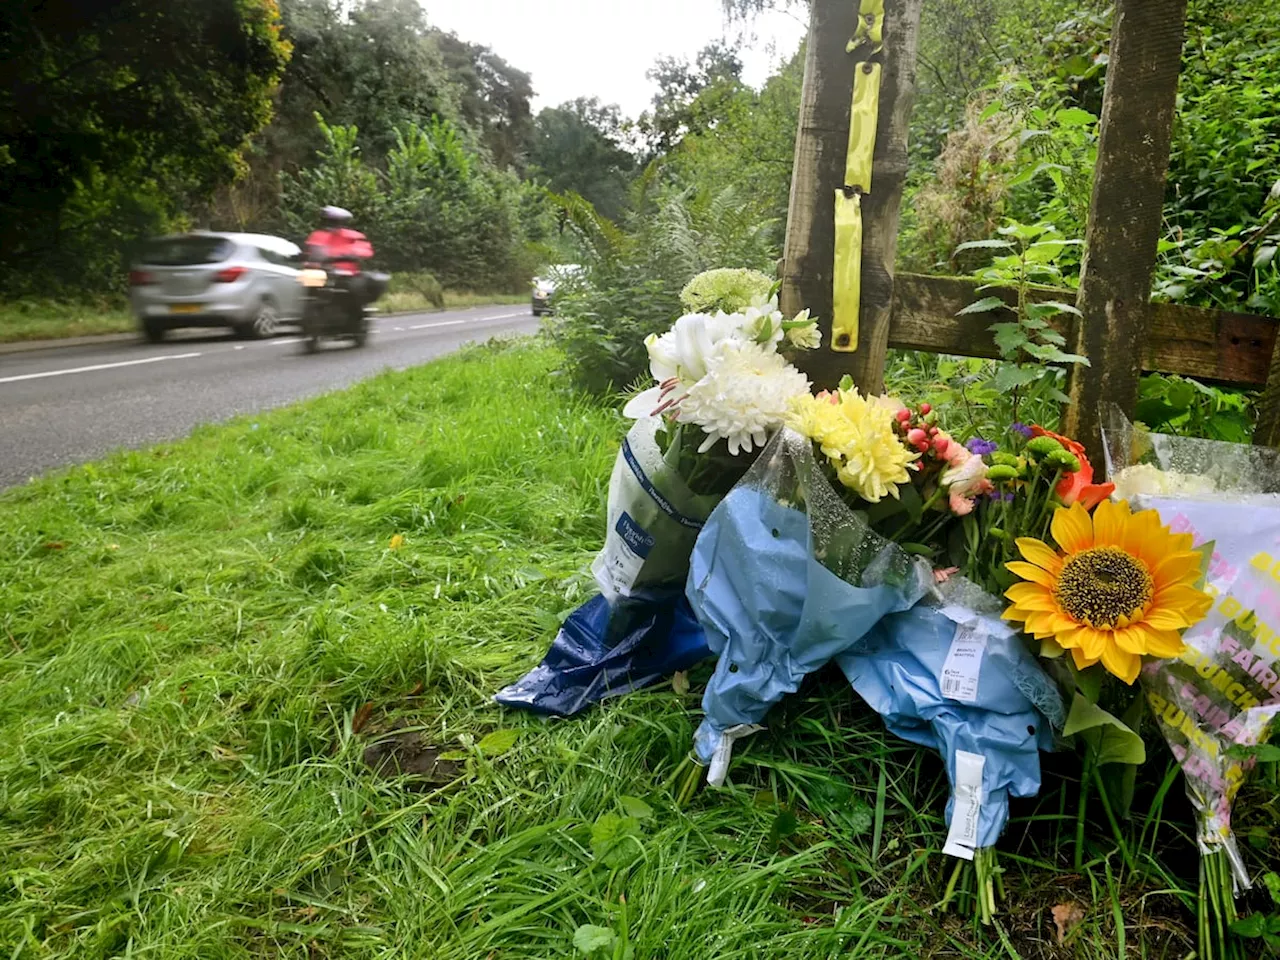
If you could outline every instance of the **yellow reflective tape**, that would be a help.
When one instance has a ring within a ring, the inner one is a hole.
[[[857,348],[859,322],[862,264],[863,228],[861,210],[861,197],[857,192],[847,196],[843,190],[837,190],[835,197],[835,261],[833,275],[833,304],[831,349],[836,352],[855,352]]]
[[[875,52],[883,46],[884,0],[861,0],[858,20],[854,36],[847,45],[847,52],[852,52],[859,46],[868,42]]]
[[[844,186],[858,189],[865,193],[870,192],[880,93],[882,66],[878,63],[860,63],[855,65],[852,99],[850,130],[848,142]]]

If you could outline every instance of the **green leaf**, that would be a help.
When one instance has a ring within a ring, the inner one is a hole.
[[[1195,387],[1185,380],[1175,380],[1170,383],[1166,392],[1166,400],[1171,406],[1180,411],[1186,411],[1191,408],[1195,400]]]
[[[1145,747],[1141,737],[1121,721],[1084,696],[1077,693],[1073,699],[1063,732],[1066,737],[1079,736],[1095,751],[1098,763],[1125,763],[1140,764],[1145,761]]]
[[[1013,249],[1013,244],[1007,241],[992,239],[986,239],[984,240],[968,241],[957,246],[954,252],[957,253],[967,250],[974,249]]]
[[[991,382],[995,390],[1001,393],[1007,393],[1013,389],[1033,383],[1041,377],[1044,370],[1033,365],[1018,365],[1006,364],[999,369]]]
[[[993,101],[984,109],[980,115],[980,122],[984,122],[1004,109],[1004,105],[999,101]]]
[[[1026,346],[1030,343],[1025,332],[1019,323],[1007,322],[992,325],[989,329],[995,334],[994,339],[996,345],[1002,356],[1008,359],[1014,358],[1018,350]]]
[[[997,309],[1008,309],[1007,305],[1001,297],[989,296],[980,299],[966,306],[957,313],[957,316],[968,315],[987,312]]]
[[[1230,923],[1230,931],[1243,938],[1253,939],[1262,937],[1266,931],[1266,918],[1264,914],[1256,913],[1236,920]]]
[[[1027,309],[1028,314],[1046,316],[1060,314],[1068,314],[1079,317],[1083,315],[1075,305],[1059,301],[1044,301],[1036,304],[1028,304]],[[1050,313],[1033,313],[1033,307],[1037,310],[1046,310]]]
[[[504,729],[491,732],[481,739],[477,745],[477,750],[483,755],[492,757],[500,755],[510,750],[522,735],[522,730]]]
[[[1273,871],[1270,871],[1263,875],[1263,882],[1267,889],[1271,897],[1273,904],[1280,906],[1280,875]]]
[[[1063,126],[1086,126],[1097,122],[1099,118],[1085,110],[1077,107],[1069,107],[1057,111],[1053,116],[1057,123]]]
[[[776,849],[782,841],[796,833],[799,826],[799,821],[791,810],[783,808],[776,816],[770,830],[770,837],[771,845]]]
[[[1256,270],[1270,264],[1275,257],[1278,249],[1276,245],[1267,245],[1259,247],[1255,253],[1252,267]]]
[[[438,760],[457,762],[469,759],[470,754],[465,751],[446,751],[438,755]]]
[[[613,948],[617,939],[615,932],[608,928],[585,923],[576,929],[573,938],[574,947],[582,953],[588,955],[601,950],[608,950]]]
[[[655,816],[653,808],[643,800],[632,796],[623,796],[619,798],[619,802],[627,816],[640,821],[651,820]]]
[[[633,817],[625,817],[612,813],[604,813],[592,824],[591,837],[591,848],[594,857],[612,869],[623,868],[635,861],[642,853],[640,840],[642,832],[639,820]]]
[[[839,389],[846,392],[852,390],[854,387],[854,383],[853,379],[849,374],[845,374],[840,380],[838,385]]]
[[[864,801],[856,799],[844,815],[844,819],[848,826],[849,830],[853,836],[860,836],[870,832],[874,821],[874,812],[871,806]]]

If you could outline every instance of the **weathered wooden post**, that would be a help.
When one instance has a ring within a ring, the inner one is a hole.
[[[820,318],[824,347],[806,357],[806,370],[818,385],[831,387],[845,374],[851,374],[862,389],[878,393],[882,389],[884,360],[888,344],[900,202],[907,169],[907,128],[914,88],[918,30],[923,0],[884,0],[883,44],[878,53],[849,52],[846,47],[858,32],[859,4],[856,0],[811,0],[811,14],[782,273],[782,309],[789,314],[806,307]],[[872,185],[861,197],[862,233],[861,303],[857,339],[852,351],[833,349],[832,334],[836,193],[846,187],[845,178],[855,63],[881,64]]]
[[[1139,382],[1149,334],[1149,298],[1159,237],[1183,40],[1186,0],[1119,0],[1116,6],[1100,129],[1100,139],[1077,305],[1083,315],[1076,324],[1074,351],[1088,357],[1092,365],[1075,367],[1070,378],[1070,403],[1064,417],[1063,431],[1084,443],[1095,463],[1100,463],[1100,404],[1114,400],[1131,415],[1137,403]]]

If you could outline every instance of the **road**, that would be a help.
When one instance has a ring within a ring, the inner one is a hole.
[[[298,337],[286,336],[266,341],[239,341],[221,333],[198,331],[172,334],[165,343],[153,345],[138,341],[55,348],[0,356],[0,489],[23,482],[51,468],[92,460],[120,447],[135,448],[184,436],[196,426],[278,406],[344,387],[387,369],[404,369],[453,351],[465,343],[508,333],[533,332],[540,325],[527,308],[508,305],[458,311],[377,318],[367,346],[356,350],[343,343],[328,344],[316,355],[302,355]]]

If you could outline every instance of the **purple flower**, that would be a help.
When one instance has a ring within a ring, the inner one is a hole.
[[[970,452],[978,456],[984,456],[995,452],[998,448],[998,444],[993,441],[989,441],[976,436],[968,440],[965,446]]]
[[[1032,437],[1033,431],[1027,425],[1020,423],[1015,423],[1011,425],[1011,430],[1018,433],[1027,438]]]
[[[1014,501],[1014,493],[1010,492],[992,491],[986,494],[987,498],[993,501],[1009,503]]]

